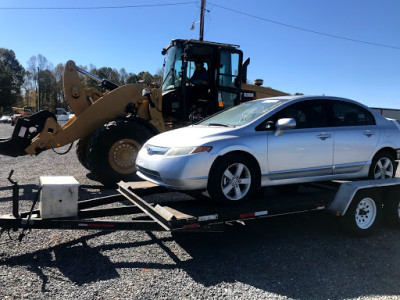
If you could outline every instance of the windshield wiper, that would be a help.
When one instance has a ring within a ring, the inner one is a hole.
[[[225,124],[219,123],[210,123],[206,126],[213,126],[228,127],[232,127],[232,125]]]

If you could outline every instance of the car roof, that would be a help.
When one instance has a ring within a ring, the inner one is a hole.
[[[290,105],[301,101],[316,100],[324,100],[343,101],[355,104],[359,106],[363,107],[369,111],[376,117],[380,115],[365,105],[359,102],[346,98],[332,96],[308,95],[291,95],[287,96],[282,96],[263,98],[257,99],[252,101],[252,102],[275,101],[279,102],[279,105],[258,118],[246,125],[254,124],[256,123],[265,116],[269,116],[275,114],[277,111]]]
[[[364,107],[370,110],[367,106],[361,103],[347,98],[332,96],[328,96],[322,95],[324,96],[318,95],[291,95],[289,96],[281,96],[265,98],[254,100],[255,101],[275,100],[283,102],[282,103],[282,104],[290,102],[297,102],[305,100],[331,100],[344,101],[356,104]]]
[[[276,99],[277,100],[288,100],[286,101],[301,99],[301,100],[316,99],[336,100],[354,101],[349,99],[340,97],[320,95],[290,95],[288,96],[279,96],[267,98],[264,98],[264,100]]]

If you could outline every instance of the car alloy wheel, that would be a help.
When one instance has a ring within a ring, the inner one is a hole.
[[[386,151],[379,151],[375,156],[372,161],[369,172],[368,177],[368,178],[377,180],[382,179],[394,178],[396,171],[396,167],[393,155],[390,152]]]
[[[251,197],[260,186],[260,170],[258,165],[254,158],[247,154],[237,153],[230,153],[217,159],[211,168],[208,183],[207,190],[212,200],[224,204],[232,205],[246,200]]]
[[[394,166],[392,162],[389,158],[385,157],[382,157],[382,158],[378,160],[375,166],[374,171],[374,179],[381,179],[392,178],[394,173]]]
[[[223,193],[225,197],[231,200],[239,200],[245,197],[249,190],[251,185],[251,175],[250,171],[247,166],[241,163],[234,163],[227,168],[224,172],[221,181],[221,188]]]

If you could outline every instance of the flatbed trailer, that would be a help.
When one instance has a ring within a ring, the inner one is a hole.
[[[11,180],[11,173],[9,179],[13,184],[12,214],[0,215],[0,223],[1,233],[6,231],[22,229],[20,236],[20,241],[27,230],[36,229],[53,229],[108,230],[112,231],[127,230],[186,232],[201,231],[223,231],[226,225],[235,222],[243,223],[248,220],[319,210],[325,210],[340,218],[346,229],[353,235],[364,236],[371,234],[382,218],[390,225],[399,226],[400,222],[400,178],[377,181],[327,182],[301,185],[295,189],[283,186],[279,191],[273,188],[267,188],[245,203],[235,203],[231,206],[224,206],[213,202],[207,199],[194,199],[187,195],[175,192],[148,182],[119,182],[118,194],[86,200],[78,201],[78,211],[75,217],[46,219],[41,217],[41,210],[35,209],[39,196],[40,188],[36,197],[33,201],[31,211],[19,213],[18,184]],[[104,217],[115,217],[108,220]],[[158,200],[153,202],[154,197]]]

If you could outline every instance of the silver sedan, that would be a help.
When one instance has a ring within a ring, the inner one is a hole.
[[[197,124],[157,135],[149,140],[139,152],[136,162],[139,177],[149,181],[178,190],[206,190],[212,199],[224,203],[246,199],[252,195],[259,187],[340,179],[363,178],[382,179],[394,177],[396,170],[397,162],[400,158],[400,125],[394,120],[388,120],[362,104],[347,99],[323,96],[287,96],[250,101],[221,112]]]

